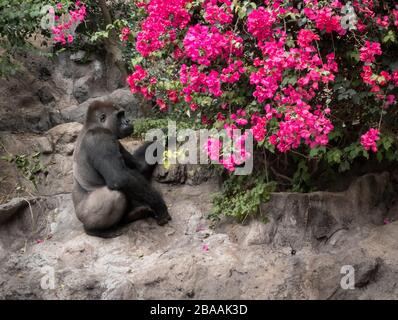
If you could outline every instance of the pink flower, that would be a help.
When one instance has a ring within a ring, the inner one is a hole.
[[[394,24],[397,28],[398,26],[398,10],[392,10],[392,15],[393,15],[395,22],[394,20]]]
[[[135,68],[135,72],[132,74],[128,76],[127,81],[130,87],[130,89],[133,93],[140,92],[142,88],[142,86],[138,85],[139,82],[143,80],[147,77],[147,73],[140,65],[136,65]]]
[[[316,40],[320,40],[320,37],[316,34],[310,30],[306,29],[301,29],[299,32],[297,39],[299,46],[304,47],[308,47],[311,43],[312,41]]]
[[[167,111],[168,107],[165,103],[164,100],[160,99],[157,99],[156,102],[160,109],[160,111],[165,112],[163,111]]]
[[[63,45],[70,44],[72,43],[74,38],[72,34],[72,28],[77,24],[78,24],[84,20],[87,14],[85,5],[79,2],[81,1],[76,1],[74,10],[69,10],[68,14],[66,18],[66,21],[60,24],[56,25],[52,27],[53,40],[55,43],[59,43]],[[58,3],[56,6],[57,10],[62,10],[62,3]],[[55,20],[56,22],[60,21],[59,16],[55,16]]]
[[[395,86],[398,87],[398,70],[397,70],[393,72],[391,76],[392,81]]]
[[[232,22],[233,16],[232,11],[230,5],[231,5],[231,1],[223,1],[211,0],[206,2],[205,7],[205,20],[210,23],[213,24],[219,23],[222,24],[228,24]],[[227,7],[223,8],[217,5],[217,2],[226,2],[228,6]]]
[[[209,245],[207,244],[203,244],[202,247],[202,251],[204,252],[208,252],[209,250]]]
[[[193,112],[197,110],[199,106],[197,104],[193,103],[191,104],[190,104],[189,108],[190,106],[190,108]]]
[[[396,102],[396,98],[395,96],[391,94],[392,95],[387,95],[385,105],[387,107],[394,104]]]
[[[372,42],[366,41],[364,47],[360,48],[360,60],[367,63],[371,63],[375,61],[375,55],[381,55],[382,53],[381,47],[380,43],[376,42]]]
[[[129,27],[124,27],[123,29],[122,27],[121,33],[121,37],[122,41],[128,41],[129,37],[131,33],[131,31]]]
[[[168,93],[168,98],[171,102],[176,103],[178,102],[178,96],[177,91],[173,90],[169,90]]]
[[[207,146],[206,146],[205,150],[209,157],[211,161],[218,161],[220,157],[220,153],[222,145],[220,141],[220,140],[213,138],[209,138],[207,142]]]
[[[247,26],[248,30],[256,39],[260,41],[265,40],[271,37],[273,32],[272,28],[277,19],[277,11],[267,11],[264,7],[260,7],[257,9],[252,10],[248,16],[247,21]]]
[[[68,43],[72,43],[74,39],[74,37],[73,36],[69,34],[67,37],[67,39]]]
[[[147,3],[149,4],[141,3],[137,3],[137,6],[144,7],[148,15],[141,25],[141,31],[137,34],[136,49],[144,58],[153,52],[161,49],[170,42],[173,41],[174,36],[169,33],[170,29],[184,29],[192,17],[185,7],[189,0],[170,0],[166,1],[162,0],[152,0]],[[164,37],[167,33],[169,35],[168,39]]]
[[[259,142],[260,142],[264,139],[267,132],[266,127],[267,120],[263,117],[261,117],[254,115],[251,120],[253,125],[251,129],[251,131],[255,140]]]
[[[197,24],[190,27],[187,32],[183,41],[186,55],[194,61],[201,65],[210,66],[211,62],[218,58],[218,57],[227,58],[230,53],[240,53],[239,44],[241,42],[241,38],[236,36],[230,32],[225,34],[221,33],[219,29],[215,27],[209,27],[201,24]]]
[[[361,143],[365,150],[372,150],[373,152],[377,152],[377,147],[376,140],[377,142],[380,138],[379,135],[380,133],[378,129],[371,128],[370,130],[361,136]]]
[[[224,155],[220,161],[220,162],[224,167],[226,169],[231,172],[233,172],[235,169],[235,164],[236,164],[234,155],[232,154],[228,154],[230,155]]]
[[[341,17],[334,14],[332,8],[328,7],[324,7],[317,10],[313,10],[308,8],[304,8],[304,12],[310,20],[315,21],[316,27],[320,30],[324,30],[328,33],[336,32],[340,35],[344,35],[346,32],[346,30],[342,28],[340,21]]]

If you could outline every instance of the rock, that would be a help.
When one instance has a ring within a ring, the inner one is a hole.
[[[198,185],[205,182],[209,181],[209,180],[217,177],[217,174],[215,168],[210,166],[211,165],[201,165],[189,164],[187,165],[186,174],[187,174],[186,183],[190,185]]]
[[[375,281],[378,272],[383,262],[381,258],[378,258],[374,260],[367,263],[363,262],[357,265],[354,265],[354,270],[356,270],[355,278],[355,287],[360,288],[367,286],[370,282]]]
[[[46,105],[55,100],[55,98],[51,91],[51,89],[47,86],[42,86],[42,87],[38,89],[37,94],[41,102]]]
[[[70,60],[76,63],[83,63],[89,61],[87,60],[88,58],[86,52],[82,50],[80,50],[70,55]]]
[[[129,118],[136,118],[142,115],[139,109],[139,105],[138,101],[131,92],[127,89],[118,89],[110,94],[96,98],[90,99],[76,106],[72,106],[65,109],[61,111],[61,115],[62,121],[69,122],[76,122],[83,123],[88,107],[93,101],[97,100],[104,101],[108,100],[113,102],[117,106],[124,108]]]
[[[154,179],[159,182],[164,183],[184,183],[186,180],[186,166],[177,164],[173,165],[170,165],[170,167],[166,169],[163,165],[160,165],[155,168],[154,173]]]
[[[46,195],[50,194],[71,192],[73,183],[73,155],[75,143],[78,135],[82,127],[80,123],[68,123],[51,128],[44,136],[20,134],[0,133],[0,136],[8,153],[2,153],[0,149],[0,156],[11,156],[26,155],[28,158],[28,167],[41,167],[41,170],[33,173],[36,186],[28,179],[22,170],[17,168],[14,162],[5,161],[0,159],[1,167],[5,169],[4,173],[9,172],[8,174],[0,174],[2,181],[0,185],[0,194],[5,193],[11,195],[5,199],[0,198],[0,201],[4,201],[14,196],[13,192],[14,188],[17,195],[29,197],[32,194],[42,194]],[[39,153],[39,157],[31,158]]]
[[[181,184],[185,183],[189,185],[198,185],[205,182],[217,177],[215,170],[209,166],[205,165],[183,164],[174,164],[166,169],[162,164],[155,168],[154,175],[154,179],[159,182],[162,183]]]
[[[79,123],[73,122],[59,125],[53,128],[47,132],[47,136],[48,136],[53,146],[55,146],[55,152],[65,155],[72,155],[74,149],[74,145],[81,130],[83,126]]]
[[[29,203],[26,199],[20,198],[15,198],[10,201],[10,202],[0,205],[0,224],[4,223],[17,213],[22,209],[23,209],[29,205]]]
[[[245,235],[237,238],[227,229],[211,228],[205,216],[211,208],[211,195],[215,190],[215,186],[204,183],[196,186],[159,184],[174,219],[164,227],[159,227],[153,219],[138,221],[123,228],[122,236],[112,239],[104,239],[88,236],[84,232],[74,213],[71,195],[46,197],[32,204],[33,220],[28,208],[22,208],[18,218],[0,225],[0,298],[55,299],[272,299],[359,299],[394,298],[398,293],[398,270],[397,239],[398,222],[372,227],[367,233],[353,229],[347,230],[346,239],[337,246],[328,243],[323,246],[312,247],[312,238],[307,239],[307,244],[292,254],[290,247],[265,244],[267,224],[253,220],[245,226],[235,224]],[[355,290],[343,290],[339,284],[343,276],[340,272],[343,265],[353,265],[355,272]],[[43,290],[40,286],[42,274],[41,270],[44,266],[53,267],[55,274],[55,290]],[[358,227],[369,227],[365,220],[357,219]],[[31,228],[32,220],[39,227]],[[298,198],[285,198],[294,202]],[[282,218],[280,227],[284,228]]]
[[[103,61],[98,59],[94,59],[86,65],[81,66],[81,65],[78,66],[80,72],[74,74],[75,79],[73,85],[73,89],[72,94],[79,104],[91,98],[100,97],[108,94],[107,81],[105,73],[105,67]],[[76,65],[75,68],[77,70]]]
[[[51,154],[54,150],[54,147],[48,138],[43,136],[44,137],[38,137],[36,140],[40,152],[45,155],[47,154]]]
[[[74,84],[73,91],[73,95],[76,100],[80,103],[84,102],[85,101],[89,98],[90,94],[90,89],[88,83],[90,80],[90,76],[86,76],[77,80]]]
[[[133,283],[128,280],[117,280],[111,284],[107,284],[108,289],[102,294],[101,299],[110,300],[129,300],[136,299],[138,298],[138,294],[135,288]]]
[[[215,168],[210,165],[206,164],[194,164],[188,163],[186,164],[177,162],[176,164],[170,164],[170,166],[166,168],[164,165],[160,165],[155,169],[154,174],[154,179],[159,182],[164,183],[180,184],[185,183],[189,185],[198,185],[202,183],[206,182],[212,179],[216,179],[218,176]],[[199,163],[200,155],[197,155],[197,163]],[[198,142],[196,147],[200,148]]]
[[[267,233],[268,229],[267,224],[256,219],[253,219],[248,227],[248,232],[246,237],[244,240],[245,245],[249,246],[252,245],[259,245],[267,243],[269,243],[269,234]]]
[[[395,221],[396,195],[393,187],[395,180],[387,173],[365,175],[354,181],[347,190],[340,192],[314,192],[306,194],[286,193],[273,193],[269,203],[263,204],[261,214],[269,220],[267,224],[257,219],[248,219],[243,225],[226,218],[217,223],[206,218],[212,209],[212,196],[218,189],[218,184],[205,172],[191,172],[191,166],[178,166],[157,174],[166,180],[186,183],[173,185],[154,182],[154,186],[163,194],[173,220],[161,228],[152,218],[134,222],[120,229],[120,236],[112,239],[103,239],[86,235],[81,223],[76,217],[71,195],[73,148],[82,125],[74,121],[54,127],[41,135],[1,132],[0,136],[6,149],[14,155],[41,151],[40,159],[47,173],[39,173],[38,187],[28,192],[39,194],[34,198],[28,198],[29,204],[20,196],[0,206],[0,299],[249,299],[394,299],[398,294],[398,221]],[[341,267],[351,265],[355,272],[355,290],[344,290],[341,286]],[[43,269],[54,271],[55,288],[42,289]],[[12,184],[1,182],[0,192],[9,195],[12,185],[17,183],[17,176]],[[131,152],[140,142],[125,138],[122,142]],[[2,172],[12,172],[9,162],[1,162]],[[392,223],[382,223],[387,215]],[[196,185],[188,185],[190,178],[192,183],[202,182]]]
[[[315,246],[325,243],[339,230],[349,229],[359,225],[382,225],[387,205],[383,200],[388,189],[389,173],[378,174],[369,174],[357,179],[345,192],[315,192],[306,194],[294,193],[273,193],[270,201],[262,205],[262,212],[271,220],[267,226],[268,242],[278,246],[288,246],[294,244],[296,248],[301,248],[309,241]]]
[[[47,66],[40,66],[38,69],[38,78],[43,81],[47,81],[48,80],[51,78],[51,72]]]

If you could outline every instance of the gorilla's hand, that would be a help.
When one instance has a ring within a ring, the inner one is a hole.
[[[171,220],[171,217],[167,210],[161,214],[156,213],[155,211],[154,216],[154,217],[157,222],[157,224],[161,226],[165,225],[169,221]]]

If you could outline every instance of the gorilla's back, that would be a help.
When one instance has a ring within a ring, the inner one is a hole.
[[[77,139],[75,148],[73,166],[73,173],[74,179],[80,186],[82,188],[87,191],[92,191],[96,189],[105,185],[105,182],[101,175],[93,168],[89,161],[90,149],[87,145],[85,137],[86,139],[87,130],[82,130],[79,135],[78,139]]]

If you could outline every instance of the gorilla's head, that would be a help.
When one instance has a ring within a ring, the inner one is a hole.
[[[86,126],[91,127],[102,127],[109,130],[119,139],[123,138],[133,133],[133,126],[130,122],[125,116],[125,112],[124,109],[116,107],[111,102],[107,101],[95,101],[89,106],[86,117]]]

